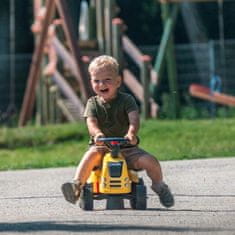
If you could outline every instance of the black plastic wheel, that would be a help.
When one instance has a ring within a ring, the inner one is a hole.
[[[85,184],[81,192],[79,204],[80,208],[84,210],[93,210],[93,197],[92,184]]]
[[[132,198],[130,200],[130,204],[132,209],[141,210],[145,210],[147,207],[147,192],[146,187],[143,183],[143,182],[142,178],[139,183],[132,183]]]

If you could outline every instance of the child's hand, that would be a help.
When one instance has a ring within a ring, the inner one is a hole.
[[[135,135],[131,134],[126,134],[124,138],[128,139],[131,145],[136,145],[138,142],[137,137]]]
[[[97,133],[94,137],[94,141],[96,145],[103,145],[104,143],[98,140],[100,137],[105,137],[105,135],[101,132]]]

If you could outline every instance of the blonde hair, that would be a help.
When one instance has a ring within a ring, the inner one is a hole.
[[[115,76],[118,76],[119,74],[119,65],[116,59],[110,56],[106,55],[102,55],[102,56],[97,57],[91,61],[90,66],[89,64],[88,70],[91,75],[94,75],[102,71],[104,71],[109,70],[109,71],[114,73]]]

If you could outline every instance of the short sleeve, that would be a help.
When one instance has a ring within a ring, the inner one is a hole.
[[[87,101],[87,102],[84,112],[83,117],[85,118],[90,117],[94,117],[98,116],[96,114],[96,110],[95,103],[92,97]]]
[[[139,110],[138,105],[137,105],[135,100],[133,96],[129,95],[128,95],[125,101],[125,108],[127,113],[129,113],[133,111],[137,111]]]

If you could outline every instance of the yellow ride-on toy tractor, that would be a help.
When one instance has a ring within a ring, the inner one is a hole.
[[[120,148],[127,144],[128,140],[124,138],[114,137],[110,137],[106,138],[99,138],[99,141],[103,142],[110,150],[103,158],[102,165],[101,167],[93,170],[87,182],[84,186],[80,196],[79,206],[84,210],[93,210],[94,204],[94,200],[99,200],[106,199],[106,209],[124,209],[124,199],[128,199],[130,203],[132,209],[145,210],[147,205],[146,186],[145,186],[142,178],[139,178],[136,171],[128,169],[127,164],[124,157],[120,152]]]

